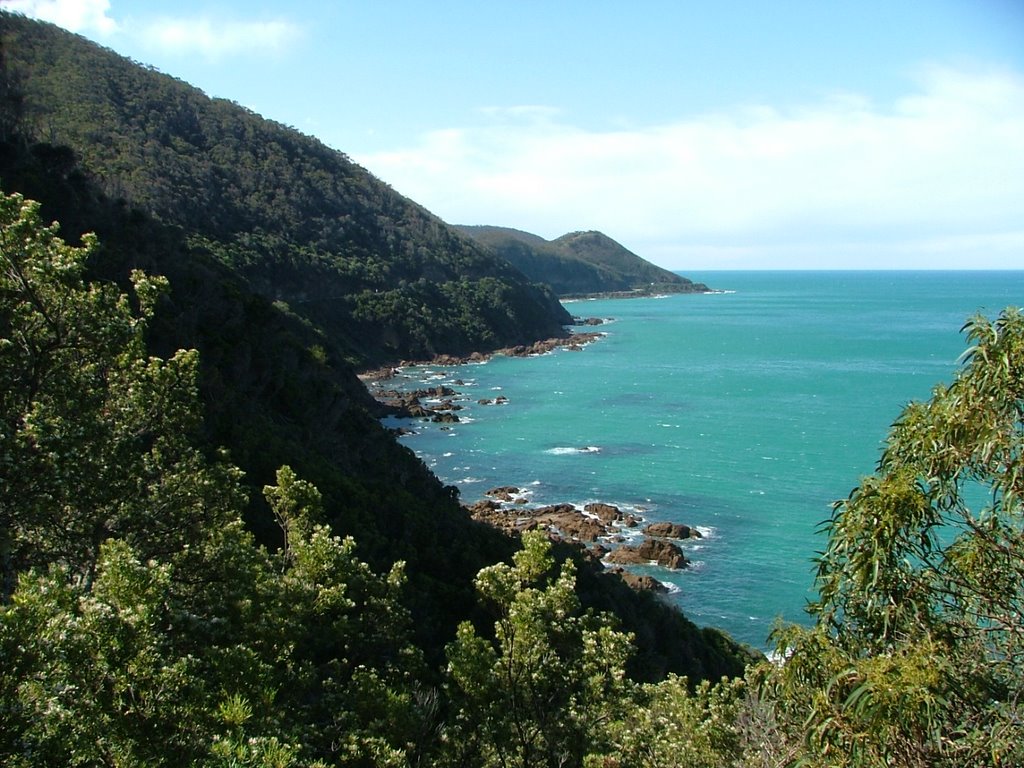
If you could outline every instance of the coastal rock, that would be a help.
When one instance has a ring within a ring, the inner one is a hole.
[[[604,523],[610,523],[622,520],[623,516],[621,511],[617,506],[599,502],[586,504],[583,510],[596,516]]]
[[[644,575],[636,574],[621,568],[616,568],[612,572],[618,574],[626,584],[636,591],[647,591],[664,594],[669,591],[668,587],[660,581],[649,575]]]
[[[525,507],[529,500],[523,496],[523,490],[514,485],[493,487],[484,493],[487,498],[465,508],[473,518],[508,532],[519,532],[537,527],[546,529],[553,535],[566,541],[592,544],[600,540],[606,541],[615,540],[615,526],[622,523],[623,516],[620,510],[613,505],[598,503],[588,504],[583,512],[571,503],[560,503],[534,508]],[[599,559],[608,551],[600,544],[593,549]]]
[[[486,515],[492,513],[501,509],[501,505],[497,502],[489,499],[483,499],[465,507],[473,516],[480,515]]]
[[[648,536],[661,538],[678,539],[680,540],[694,538],[701,538],[700,532],[695,528],[687,525],[667,522],[658,522],[648,525],[643,529],[643,533]]]
[[[501,486],[489,490],[485,492],[485,496],[501,500],[507,502],[512,502],[521,492],[519,488],[514,486]]]
[[[435,356],[431,362],[436,365],[447,366],[455,366],[463,363],[469,358],[465,358],[448,354],[441,354]],[[414,364],[416,362],[408,361],[403,364]]]
[[[535,518],[538,523],[557,529],[564,537],[585,542],[593,542],[606,533],[604,526],[598,522],[581,514],[577,511],[548,514]]]
[[[374,396],[381,404],[387,413],[402,418],[430,419],[439,423],[453,423],[459,420],[450,413],[463,408],[451,399],[457,395],[456,391],[447,386],[439,386],[428,389],[420,389],[409,392],[394,390],[385,390],[377,391]],[[433,408],[425,406],[421,401],[426,398],[434,399],[447,398]],[[438,415],[443,411],[446,415]]]
[[[687,566],[688,562],[683,553],[677,545],[667,541],[655,539],[646,539],[639,545],[624,545],[613,551],[605,558],[607,562],[619,564],[647,564],[654,562],[661,566],[673,569],[679,569]]]
[[[457,415],[448,411],[444,412],[434,412],[430,420],[435,423],[457,423],[460,421]]]
[[[566,337],[543,340],[529,345],[521,345],[499,350],[496,354],[502,354],[513,357],[524,357],[545,354],[560,348],[576,351],[580,350],[583,346],[601,338],[603,334],[596,332],[575,332]]]
[[[537,519],[532,516],[521,514],[521,510],[511,510],[503,508],[499,502],[489,499],[485,499],[464,507],[473,519],[503,531],[508,534],[518,534],[540,527]]]
[[[432,408],[436,411],[453,411],[462,410],[464,407],[454,402],[450,399],[446,399]]]
[[[480,405],[503,405],[509,402],[507,397],[503,396],[498,397],[493,399],[487,398],[481,399],[476,402]]]

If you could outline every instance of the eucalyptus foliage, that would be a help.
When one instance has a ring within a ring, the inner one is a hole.
[[[813,765],[1020,765],[1024,754],[1024,502],[1024,314],[1011,307],[994,320],[976,316],[964,327],[970,346],[954,382],[936,387],[929,401],[910,404],[893,426],[877,471],[837,505],[825,528],[829,543],[817,562],[820,601],[811,607],[818,624],[812,629],[782,628],[776,636],[786,660],[769,680],[781,712],[803,736],[803,762]]]

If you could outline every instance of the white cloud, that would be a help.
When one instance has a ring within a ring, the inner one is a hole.
[[[110,6],[109,0],[6,0],[3,4],[3,9],[23,14],[29,17],[53,23],[72,32],[81,33],[95,32],[106,35],[118,31],[118,23],[109,16]]]
[[[211,60],[244,53],[276,53],[285,49],[301,38],[301,29],[296,23],[282,19],[240,21],[203,16],[194,18],[164,16],[146,21],[139,19],[120,23],[110,16],[110,0],[1,0],[4,9],[54,23],[72,32],[108,35],[120,32],[139,38],[148,45],[165,52],[183,55],[198,55]]]
[[[147,24],[141,31],[142,38],[146,43],[162,50],[179,54],[197,54],[212,60],[243,53],[274,53],[284,50],[301,37],[301,30],[297,25],[287,20],[245,21],[217,20],[205,17],[195,18],[162,18]]]
[[[919,245],[922,258],[952,244],[1021,243],[1024,230],[1024,79],[1007,72],[966,72],[934,66],[920,71],[914,92],[882,107],[857,94],[841,94],[786,112],[764,105],[742,107],[629,130],[597,131],[571,124],[549,110],[493,111],[487,125],[439,131],[423,136],[415,146],[355,158],[393,186],[452,222],[496,224],[526,229],[551,238],[571,229],[599,228],[644,255],[684,250],[687,246],[734,255],[779,249],[821,254],[831,247],[836,253],[906,253]]]

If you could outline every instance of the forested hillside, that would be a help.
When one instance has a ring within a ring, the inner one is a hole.
[[[458,226],[459,230],[510,263],[532,280],[550,285],[559,296],[568,297],[602,294],[648,295],[662,293],[706,292],[708,287],[651,264],[600,232],[576,232],[548,241],[536,235],[509,228],[489,226]]]
[[[132,62],[62,30],[6,14],[0,20],[6,61],[4,130],[19,130],[37,141],[69,147],[79,156],[82,167],[111,199],[127,201],[163,222],[186,230],[190,247],[203,250],[244,278],[256,293],[288,304],[293,312],[319,325],[337,341],[351,362],[363,366],[402,359],[427,359],[436,353],[465,354],[561,335],[570,318],[546,288],[530,284],[520,273],[460,236],[434,216],[372,176],[342,154],[293,129],[266,120],[229,101],[210,98],[185,83]]]

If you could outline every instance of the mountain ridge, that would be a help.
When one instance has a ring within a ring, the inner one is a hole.
[[[601,295],[637,296],[664,293],[689,293],[708,292],[708,287],[657,266],[630,251],[613,239],[599,231],[579,231],[567,233],[553,240],[547,240],[535,234],[511,228],[488,225],[455,225],[458,231],[479,243],[507,261],[532,280],[547,284],[561,298]]]
[[[188,84],[138,65],[82,38],[43,23],[22,23],[7,13],[0,19],[7,61],[6,93],[21,92],[6,124],[20,123],[40,141],[71,147],[108,197],[127,201],[163,222],[189,230],[190,243],[240,273],[256,292],[291,309],[345,342],[349,361],[365,367],[408,359],[428,359],[438,353],[470,354],[562,335],[571,318],[549,291],[457,233],[437,217],[351,161],[345,154],[224,99],[212,98]]]

